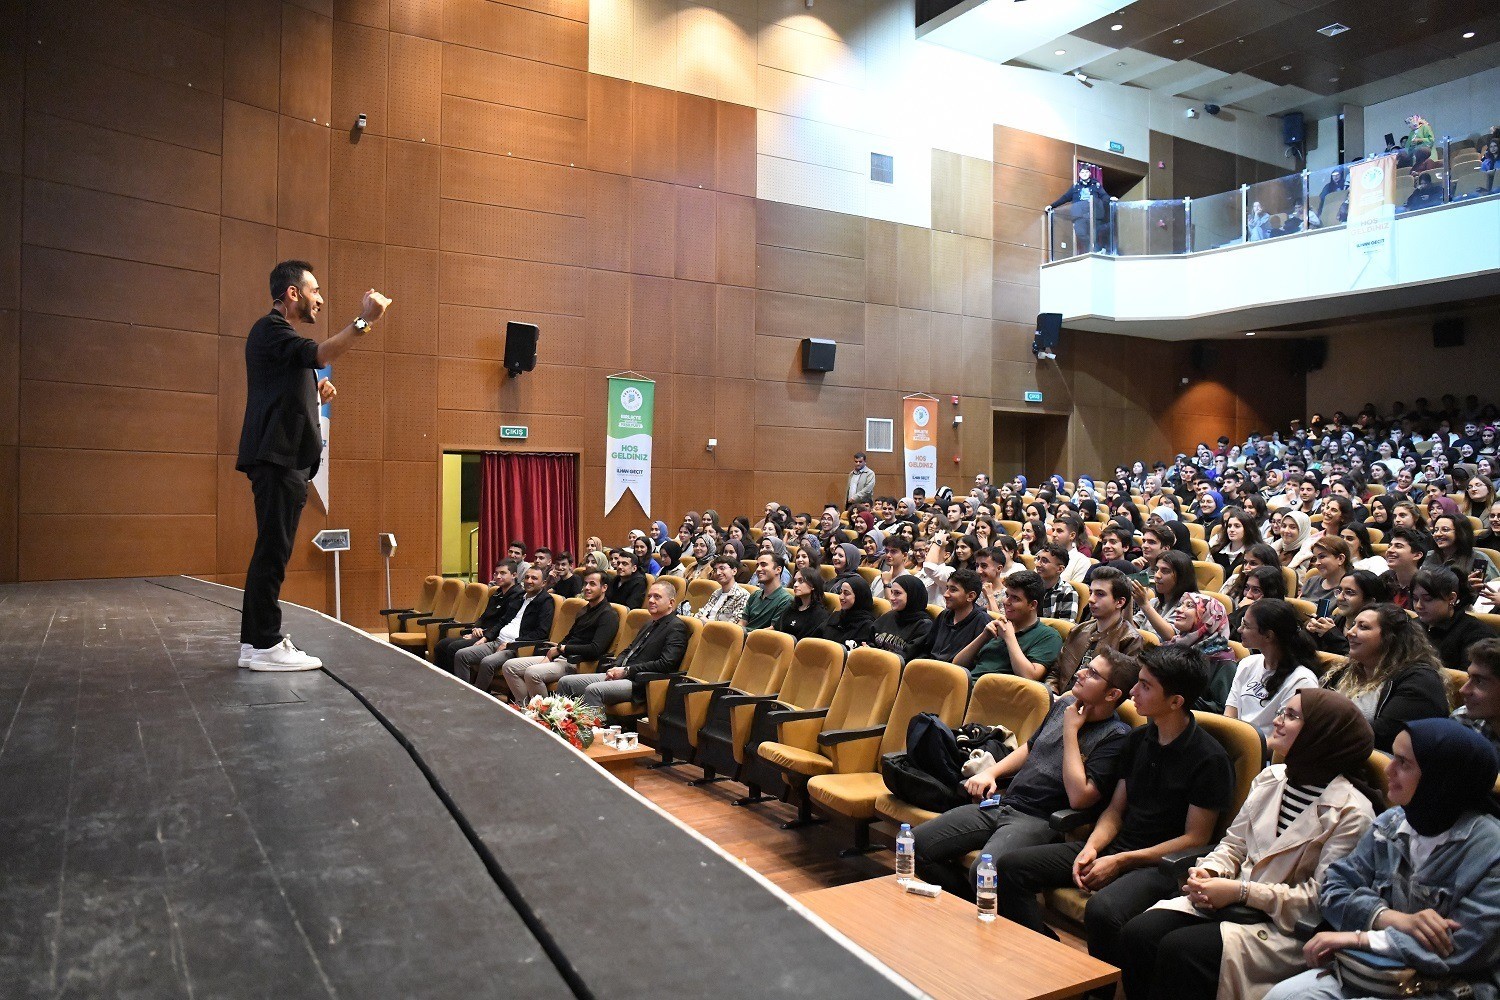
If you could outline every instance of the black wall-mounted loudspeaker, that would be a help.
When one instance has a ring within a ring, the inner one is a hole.
[[[1326,337],[1302,338],[1292,342],[1292,365],[1297,372],[1306,373],[1321,370],[1327,361],[1328,341]]]
[[[1294,112],[1286,115],[1281,118],[1284,145],[1289,145],[1303,146],[1305,133],[1305,118],[1301,112]]]
[[[539,329],[534,323],[507,322],[504,352],[504,365],[508,373],[513,376],[534,370],[536,364]]]
[[[1435,321],[1432,326],[1433,348],[1439,348],[1463,347],[1465,342],[1465,322],[1462,317],[1442,319]]]
[[[802,367],[805,372],[815,372],[822,373],[834,370],[835,364],[836,342],[828,339],[804,338],[802,342]]]

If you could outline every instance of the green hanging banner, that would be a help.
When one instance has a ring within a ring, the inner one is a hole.
[[[630,373],[621,373],[608,378],[608,406],[605,513],[611,512],[627,490],[633,492],[646,515],[651,515],[651,459],[654,404],[654,381]]]

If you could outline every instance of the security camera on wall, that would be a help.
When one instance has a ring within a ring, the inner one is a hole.
[[[1196,119],[1198,116],[1198,109],[1191,107],[1185,111],[1185,117],[1189,119]]]

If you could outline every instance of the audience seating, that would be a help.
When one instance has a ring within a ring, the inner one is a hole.
[[[646,694],[643,700],[610,704],[604,707],[610,720],[633,721],[638,733],[654,742],[658,740],[657,720],[665,705],[667,689],[676,680],[689,676],[695,679],[720,680],[734,666],[730,657],[737,657],[743,631],[737,624],[724,622],[704,622],[690,617],[680,619],[691,630],[682,663],[683,672],[672,674],[647,674]],[[643,617],[628,625],[630,636],[618,649],[623,650],[650,618],[649,613],[640,609],[630,612],[631,619],[640,613]]]
[[[406,615],[418,617],[430,614],[443,578],[439,575],[428,575],[423,581],[417,597],[410,608],[400,608],[382,609],[379,613],[386,618],[387,635],[406,630],[399,616]]]
[[[1464,705],[1460,690],[1468,679],[1467,671],[1443,667],[1441,671],[1444,681],[1451,712]]]
[[[1052,618],[1040,618],[1041,622],[1051,627],[1058,632],[1065,643],[1068,639],[1072,630],[1075,626],[1075,622]]]
[[[1089,596],[1088,588],[1079,581],[1069,581],[1072,588],[1078,596],[1077,606],[1074,619],[1074,623],[1081,623],[1088,604]]]
[[[855,820],[854,845],[841,854],[863,853],[869,850],[869,827],[876,817],[875,802],[887,790],[880,772],[880,759],[884,754],[904,752],[909,721],[923,712],[938,716],[946,726],[957,726],[962,719],[969,694],[969,676],[966,669],[938,660],[918,659],[905,665],[888,720],[871,726],[821,732],[818,743],[825,753],[837,749],[837,772],[814,776],[807,782],[806,796],[824,811]]]
[[[833,581],[837,577],[837,572],[831,564],[824,563],[819,565],[819,571],[825,584]]]
[[[670,583],[674,588],[679,602],[685,599],[687,594],[687,582],[684,577],[676,575],[667,575],[663,576],[658,576],[653,582],[659,582]]]
[[[729,734],[726,738],[712,721],[701,732],[696,762],[708,777],[715,771],[733,771],[735,779],[747,786],[748,794],[733,804],[745,805],[780,797],[786,792],[780,770],[758,755],[759,744],[776,738],[777,726],[769,717],[775,711],[821,709],[830,705],[845,665],[845,650],[838,643],[810,637],[796,642],[791,664],[776,694],[772,696],[726,695],[721,701],[729,713]]]
[[[1300,592],[1300,581],[1295,570],[1290,567],[1282,567],[1282,574],[1288,598],[1295,598]]]
[[[890,601],[884,598],[877,597],[873,598],[874,616],[877,619],[883,615],[890,612],[892,608]]]
[[[860,575],[867,584],[872,584],[881,577],[880,570],[874,567],[866,566],[861,566],[857,568]]]
[[[1317,616],[1317,606],[1312,602],[1298,598],[1288,598],[1287,601],[1305,622]]]
[[[428,640],[426,626],[429,621],[449,620],[464,590],[464,582],[456,578],[443,578],[429,615],[421,616],[402,612],[398,617],[403,629],[389,635],[388,640],[391,644],[419,655],[425,655]],[[414,625],[420,630],[413,630]]]
[[[700,626],[700,636],[694,656],[684,661],[685,672],[667,679],[660,709],[648,716],[655,731],[654,742],[661,764],[670,765],[675,759],[692,760],[697,734],[706,714],[712,689],[730,682],[742,658],[745,639],[744,629],[735,623],[715,621]]]
[[[720,588],[719,584],[713,580],[706,577],[695,579],[688,584],[688,602],[694,610],[701,608]]]
[[[843,733],[850,730],[863,731],[888,721],[902,671],[901,660],[894,653],[861,646],[850,653],[829,708],[800,711],[772,711],[767,719],[777,727],[777,741],[761,743],[757,749],[760,757],[779,769],[790,786],[796,786],[799,800],[799,818],[783,827],[793,828],[815,822],[806,788],[807,782],[818,775],[860,770],[870,756],[866,740],[852,746],[841,741]],[[822,737],[832,734],[827,742]]]
[[[692,681],[676,685],[681,694],[687,696],[703,690],[708,696],[700,717],[689,717],[686,736],[692,750],[688,760],[702,768],[703,776],[692,784],[705,784],[720,780],[713,764],[703,760],[706,741],[714,737],[720,738],[720,747],[732,751],[727,754],[729,766],[735,764],[735,755],[731,748],[734,732],[734,708],[725,700],[732,697],[757,698],[770,696],[781,687],[793,660],[796,644],[792,636],[772,629],[760,629],[749,632],[730,680],[715,683]],[[753,714],[753,706],[747,706],[744,711]],[[659,731],[665,733],[666,729],[659,723]],[[724,759],[722,753],[715,761]]]
[[[825,607],[830,614],[838,613],[841,609],[839,596],[835,593],[829,592],[825,592],[822,596]]]
[[[1211,550],[1208,544],[1203,538],[1197,537],[1192,537],[1189,541],[1195,563],[1201,561],[1210,559]]]
[[[1197,583],[1197,587],[1200,591],[1217,592],[1221,589],[1225,578],[1223,569],[1218,563],[1201,559],[1195,559],[1193,563]]]
[[[425,652],[426,659],[435,660],[436,643],[447,634],[476,626],[477,620],[487,604],[492,590],[491,586],[473,581],[465,585],[459,600],[449,618],[445,620],[424,619],[427,638]]]
[[[1018,747],[1030,739],[1045,718],[1051,706],[1051,694],[1042,683],[1011,675],[999,673],[983,675],[974,685],[963,722],[991,726],[1003,726],[1013,734]],[[901,800],[887,789],[877,796],[874,811],[894,824],[909,823],[914,827],[939,815]]]

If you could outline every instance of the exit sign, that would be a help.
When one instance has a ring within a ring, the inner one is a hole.
[[[1039,403],[1043,402],[1043,393],[1039,391],[1026,391],[1024,394],[1024,401],[1028,403]]]
[[[1109,144],[1109,151],[1113,153],[1122,154],[1124,153],[1124,146],[1121,142],[1111,141]]]
[[[529,430],[528,426],[522,425],[503,425],[500,430],[500,437],[503,439],[524,440],[528,438],[529,434]]]

